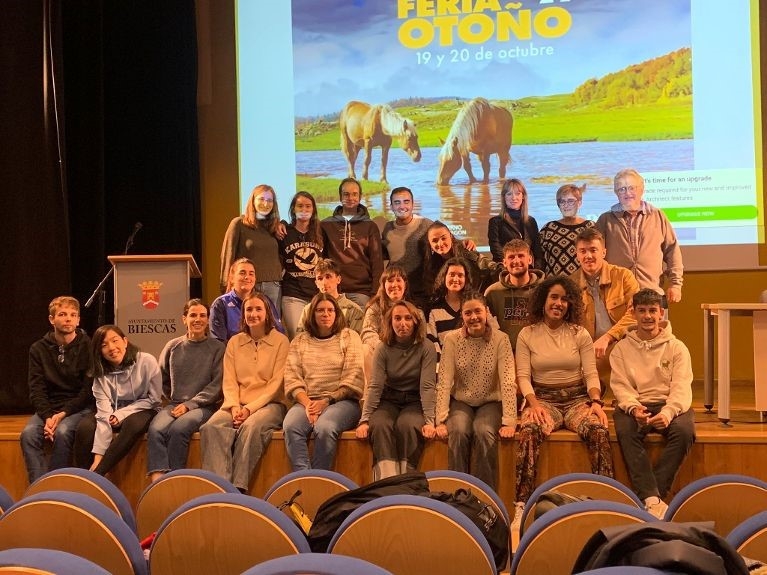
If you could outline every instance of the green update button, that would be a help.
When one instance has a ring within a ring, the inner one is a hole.
[[[720,220],[752,220],[757,218],[758,212],[756,206],[746,205],[741,206],[722,206],[698,207],[662,208],[662,210],[672,222],[677,222],[701,221]]]

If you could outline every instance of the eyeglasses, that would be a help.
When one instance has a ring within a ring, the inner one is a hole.
[[[624,186],[617,188],[616,192],[620,194],[633,193],[639,190],[640,186],[631,185],[629,186]]]
[[[560,199],[556,201],[559,206],[573,206],[577,204],[578,200],[574,199]]]
[[[57,360],[59,363],[63,363],[65,358],[64,353],[65,349],[63,345],[59,345],[58,348],[58,352]]]

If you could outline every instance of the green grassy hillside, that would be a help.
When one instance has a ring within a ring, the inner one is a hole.
[[[688,47],[596,79],[587,79],[573,93],[513,100],[496,100],[492,102],[510,109],[514,117],[513,145],[562,143],[584,141],[621,141],[687,139],[693,136],[691,66],[691,54]],[[463,102],[452,98],[427,104],[397,107],[397,112],[416,122],[420,146],[437,147],[446,136]],[[338,120],[304,122],[296,126],[296,147],[298,151],[340,150]]]

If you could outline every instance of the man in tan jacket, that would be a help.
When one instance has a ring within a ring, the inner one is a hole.
[[[631,303],[633,295],[639,291],[639,284],[630,270],[607,262],[603,235],[595,228],[586,228],[580,232],[576,240],[576,257],[581,267],[570,276],[581,288],[585,311],[582,324],[592,336],[599,375],[604,390],[609,384],[610,369],[609,354],[614,344],[624,336],[628,327],[635,324]]]

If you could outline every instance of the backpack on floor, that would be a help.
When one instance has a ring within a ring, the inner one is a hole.
[[[446,492],[432,492],[430,497],[447,503],[467,516],[480,530],[484,535],[493,553],[496,567],[499,572],[506,567],[509,553],[509,527],[503,518],[499,516],[491,505],[481,501],[468,489],[461,488],[452,493]]]
[[[338,494],[325,501],[318,509],[307,537],[310,546],[313,552],[325,553],[333,536],[342,523],[353,511],[366,502],[388,495],[414,495],[429,496],[428,482],[423,472],[411,472],[375,481],[362,487]]]

